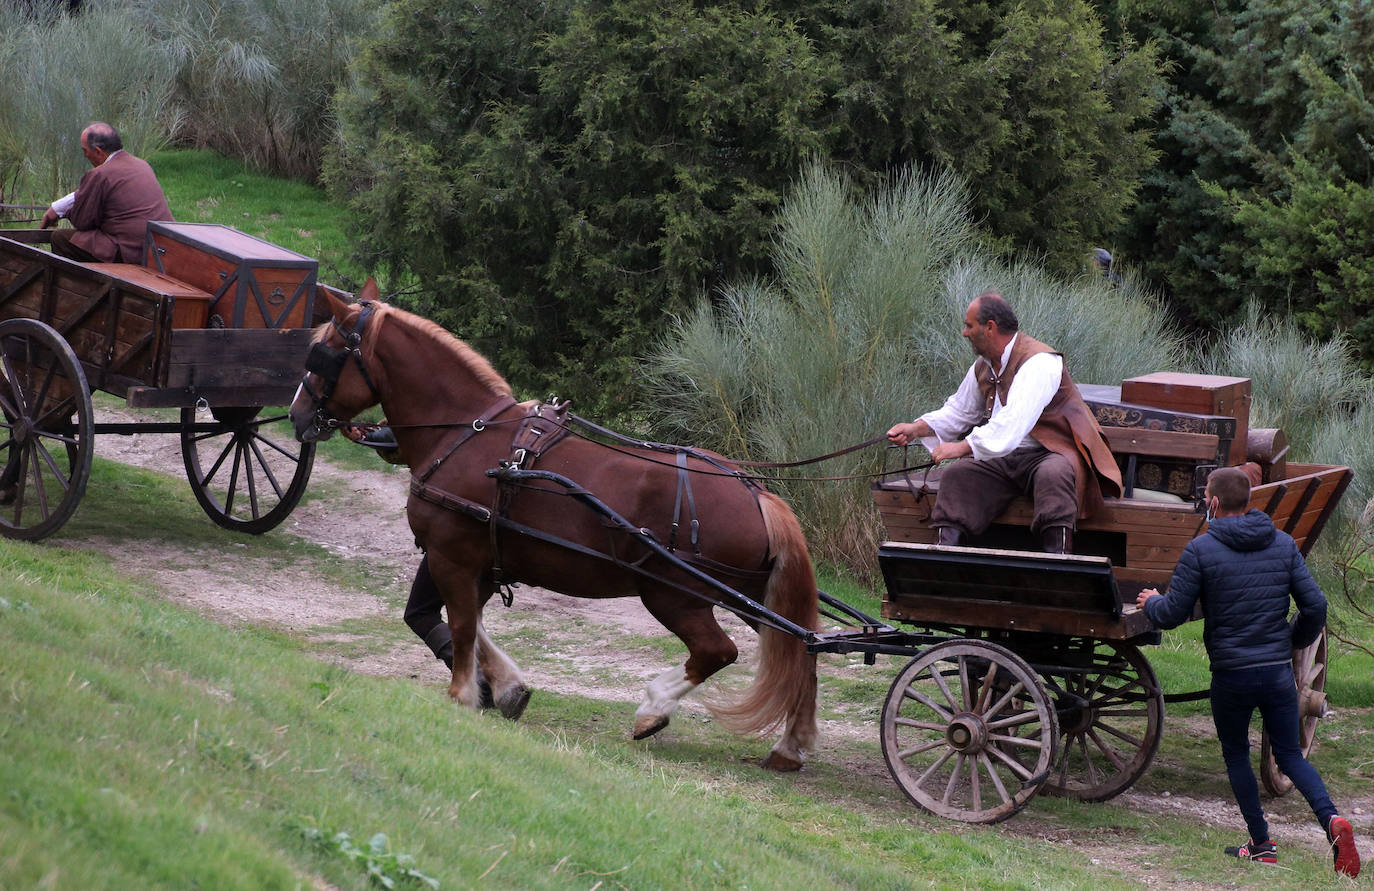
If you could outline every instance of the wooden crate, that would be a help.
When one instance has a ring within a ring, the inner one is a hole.
[[[228,227],[214,224],[149,222],[147,235],[146,266],[212,294],[209,317],[217,316],[225,328],[293,328],[310,327],[319,265],[315,260]]]
[[[153,294],[168,297],[172,307],[172,327],[183,329],[206,328],[210,305],[213,301],[213,295],[179,280],[135,264],[103,264],[91,263],[89,267],[145,289]]]
[[[1168,372],[1157,372],[1152,374],[1124,380],[1121,387],[1121,400],[1127,403],[1205,415],[1221,415],[1236,418],[1236,428],[1227,455],[1227,463],[1232,465],[1245,464],[1251,395],[1251,381],[1247,378]]]

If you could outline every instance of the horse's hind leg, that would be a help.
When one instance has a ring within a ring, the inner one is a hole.
[[[646,690],[646,696],[636,712],[633,734],[635,739],[643,739],[665,728],[683,698],[713,674],[736,661],[739,652],[733,641],[719,626],[709,604],[693,600],[686,602],[686,594],[653,592],[642,595],[642,600],[652,615],[685,643],[690,654],[683,667],[668,670],[654,679]]]

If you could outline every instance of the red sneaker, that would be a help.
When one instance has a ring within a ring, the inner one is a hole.
[[[1361,862],[1355,845],[1353,829],[1349,821],[1340,816],[1334,816],[1330,822],[1327,834],[1333,851],[1334,871],[1354,878],[1359,875]]]

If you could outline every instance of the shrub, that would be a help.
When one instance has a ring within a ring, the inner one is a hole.
[[[44,203],[75,187],[88,166],[80,150],[79,133],[92,120],[105,120],[118,129],[127,150],[143,156],[162,142],[170,110],[171,60],[161,48],[150,42],[137,16],[122,4],[93,4],[79,16],[66,13],[67,4],[46,0],[0,0],[0,102],[0,200],[12,203]]]
[[[892,424],[938,406],[954,390],[973,359],[959,324],[967,304],[983,290],[997,289],[1015,306],[1025,331],[1064,350],[1071,375],[1083,382],[1115,382],[1146,369],[1175,367],[1183,348],[1157,303],[1130,279],[1115,288],[1098,274],[1067,281],[1053,278],[1036,262],[1003,263],[979,247],[965,184],[949,172],[904,171],[866,200],[857,200],[845,175],[814,164],[805,170],[784,204],[775,241],[773,281],[749,280],[723,288],[714,303],[704,299],[678,322],[645,369],[653,384],[655,419],[674,436],[709,445],[735,457],[787,461],[819,455],[883,434]],[[823,485],[799,482],[784,486],[804,524],[817,558],[872,569],[880,527],[864,479]],[[883,449],[868,449],[807,470],[825,476],[872,473],[884,463]]]

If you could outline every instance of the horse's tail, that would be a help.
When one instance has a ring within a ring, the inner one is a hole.
[[[793,737],[802,749],[810,748],[816,738],[816,660],[799,638],[765,625],[759,628],[760,646],[759,665],[751,684],[734,702],[711,704],[711,711],[725,727],[740,733],[763,733],[785,723],[792,723]],[[802,529],[790,507],[778,496],[765,492],[758,496],[774,564],[765,589],[764,605],[773,612],[809,630],[819,628],[817,587]]]

